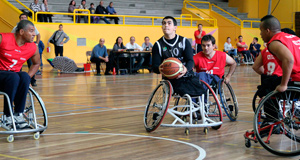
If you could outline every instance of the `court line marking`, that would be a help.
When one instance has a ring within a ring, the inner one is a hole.
[[[0,154],[0,157],[10,158],[14,159],[25,160],[29,160],[27,159],[21,158],[13,156],[6,155],[4,154]]]
[[[172,142],[184,144],[192,147],[198,150],[199,154],[199,156],[195,159],[197,160],[201,160],[205,158],[206,156],[206,151],[204,149],[197,145],[191,143],[178,140],[171,139],[162,137],[158,137],[142,135],[129,134],[111,133],[55,133],[51,134],[42,134],[45,135],[55,136],[62,135],[103,135],[120,136],[137,137],[145,138],[149,138],[163,140],[170,141]]]

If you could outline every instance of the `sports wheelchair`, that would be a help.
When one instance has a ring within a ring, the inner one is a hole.
[[[25,129],[17,129],[14,118],[12,118],[12,124],[8,125],[9,124],[6,124],[5,116],[3,114],[0,120],[0,127],[5,130],[0,130],[0,134],[8,134],[7,141],[9,142],[13,142],[14,140],[14,134],[29,133],[34,133],[33,136],[34,139],[39,139],[41,133],[42,134],[47,128],[48,124],[48,120],[47,113],[44,103],[40,97],[37,92],[35,92],[30,86],[27,96],[26,103],[23,115],[29,127]],[[3,92],[0,92],[0,95],[3,95],[5,101],[10,102],[9,98],[7,94]],[[10,104],[11,103],[8,103],[10,115],[13,117],[13,110]]]
[[[268,94],[263,98],[260,101],[256,109],[253,123],[254,125],[254,130],[250,132],[248,131],[244,134],[246,147],[251,147],[251,141],[258,142],[267,150],[272,153],[281,156],[293,156],[300,155],[300,92],[300,88],[293,86],[289,86],[285,92],[281,92],[273,91]],[[256,97],[256,93],[254,97]]]
[[[247,55],[243,55],[242,53],[238,52],[237,54],[238,64],[243,64],[250,65],[254,64],[254,59],[255,59],[251,53],[249,58]]]
[[[189,132],[189,128],[198,127],[204,127],[205,134],[209,133],[208,132],[208,127],[212,127],[214,129],[218,129],[221,127],[223,119],[222,112],[220,106],[219,101],[212,88],[208,84],[203,81],[201,81],[207,88],[206,93],[200,96],[192,97],[186,93],[183,97],[173,92],[172,86],[170,82],[166,80],[162,80],[154,90],[150,96],[145,110],[144,117],[144,124],[146,131],[151,132],[157,129],[160,125],[166,127],[178,127],[185,128],[185,134],[188,135],[190,131]],[[164,119],[168,123],[161,124]],[[171,100],[173,96],[174,100],[171,106]],[[170,116],[167,118],[165,118],[167,112]]]

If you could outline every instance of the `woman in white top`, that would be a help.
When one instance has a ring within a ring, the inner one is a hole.
[[[229,37],[227,37],[227,42],[225,42],[224,47],[224,51],[229,55],[234,58],[236,62],[238,62],[237,57],[237,49],[234,49],[232,46],[231,42],[231,38]]]
[[[41,10],[44,12],[50,12],[48,4],[48,0],[43,0],[43,3],[41,5]],[[52,16],[54,15],[50,14],[43,14],[44,22],[48,22],[52,22]],[[49,21],[48,20],[49,18]]]

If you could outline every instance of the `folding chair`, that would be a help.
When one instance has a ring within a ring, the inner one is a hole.
[[[91,65],[91,69],[94,74],[95,72],[95,70],[93,66],[92,65],[92,64],[96,64],[90,61],[90,60],[92,52],[93,51],[86,51],[87,62],[86,63]],[[100,63],[100,69],[104,74],[105,72],[104,67],[101,65],[104,63]]]

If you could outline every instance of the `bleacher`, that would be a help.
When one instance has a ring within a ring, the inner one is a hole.
[[[117,11],[118,15],[146,16],[157,17],[163,17],[167,15],[176,17],[180,17],[183,4],[183,0],[166,0],[162,1],[156,0],[113,0],[115,10]],[[49,7],[52,12],[62,12],[67,13],[70,1],[52,0],[48,2]],[[133,18],[126,18],[126,24],[146,25],[150,25],[152,22],[150,18],[141,19]],[[63,15],[57,15],[53,17],[53,22],[62,23],[74,23],[69,16]],[[21,10],[27,10],[14,0],[7,0]],[[100,1],[91,0],[93,1],[85,1],[89,8],[90,3],[94,3],[96,9]],[[34,0],[20,0],[24,5],[29,6]],[[110,1],[104,1],[104,7],[107,7]],[[81,0],[76,0],[76,6],[80,5]],[[118,17],[120,18],[120,24],[123,24],[122,17]],[[155,25],[156,23],[160,24],[161,20],[155,21]],[[104,23],[102,20],[100,23]],[[186,24],[189,25],[189,23]]]

